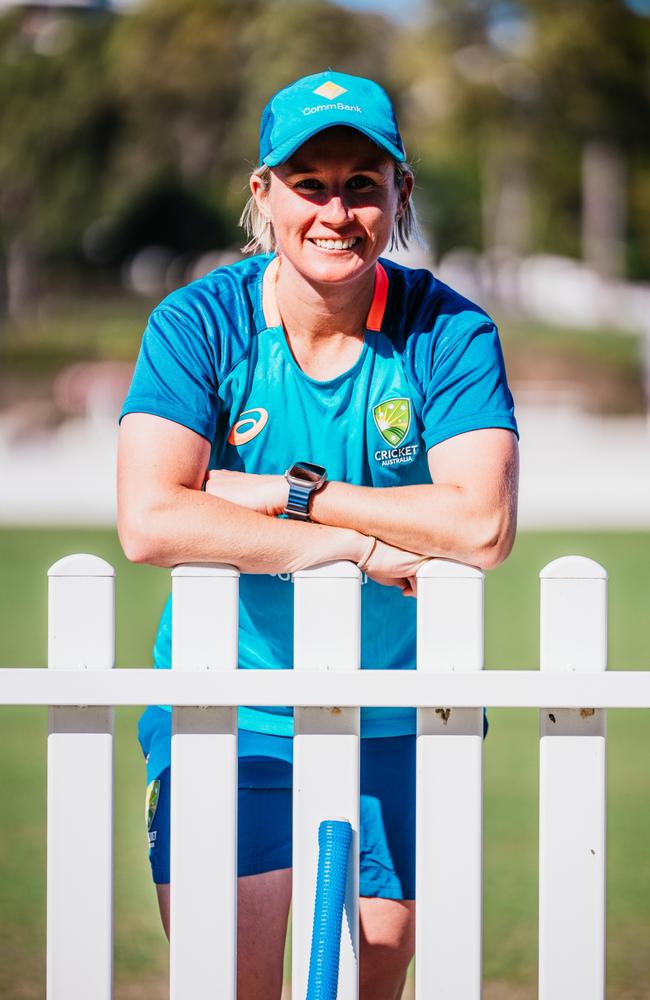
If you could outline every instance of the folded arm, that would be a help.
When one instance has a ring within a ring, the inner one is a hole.
[[[374,535],[389,545],[428,557],[449,558],[488,569],[496,566],[507,557],[514,541],[516,526],[518,473],[518,448],[515,433],[504,429],[493,428],[473,431],[451,437],[428,451],[428,462],[433,483],[386,488],[357,486],[341,482],[330,482],[312,497],[311,518],[317,524],[347,528]],[[287,500],[288,487],[283,475],[260,476],[224,470],[212,470],[206,488],[211,493],[234,503],[275,514],[282,512]]]
[[[506,558],[513,545],[516,529],[518,474],[518,446],[515,434],[508,430],[493,428],[468,432],[448,439],[429,450],[428,459],[433,484],[380,488],[354,486],[333,481],[313,497],[311,517],[315,522],[368,531],[386,542],[431,557],[450,558],[487,569],[496,566]]]
[[[291,572],[330,560],[345,559],[359,562],[368,546],[368,537],[354,529],[281,520],[201,491],[210,455],[210,446],[207,440],[188,428],[160,417],[141,413],[125,415],[120,425],[118,459],[118,533],[125,554],[131,561],[169,567],[186,562],[223,562],[237,566],[242,572],[253,573]]]

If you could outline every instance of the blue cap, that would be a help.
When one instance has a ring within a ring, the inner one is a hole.
[[[273,167],[285,162],[305,141],[324,129],[339,125],[349,126],[363,133],[398,162],[403,162],[406,158],[393,106],[386,92],[376,82],[363,78],[328,70],[301,78],[275,94],[262,113],[260,133],[260,163]]]

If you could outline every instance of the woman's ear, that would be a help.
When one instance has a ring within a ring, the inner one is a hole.
[[[401,185],[399,191],[399,202],[396,217],[401,218],[406,210],[412,193],[414,181],[413,175],[410,173],[405,173],[401,179]]]
[[[268,182],[257,173],[253,173],[249,180],[250,189],[259,211],[268,219],[270,219],[270,215],[268,207],[268,195],[270,183],[270,177]]]

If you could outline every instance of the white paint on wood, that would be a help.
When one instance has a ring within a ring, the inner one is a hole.
[[[237,708],[174,707],[173,714],[171,810],[170,1000],[212,1000],[216,995],[225,1000],[236,1000],[237,772]],[[172,627],[172,672],[236,671],[237,665],[238,605],[238,571],[230,566],[186,565],[173,570]],[[210,842],[209,850],[205,849],[206,836]]]
[[[605,995],[605,870],[606,776],[606,714],[587,702],[579,709],[545,708],[540,713],[540,795],[539,1000],[602,1000]],[[541,573],[541,670],[546,673],[575,673],[605,671],[607,661],[607,573],[595,562],[577,556],[551,562]]]
[[[60,559],[49,571],[48,670],[0,670],[0,704],[51,704],[48,744],[48,806],[47,993],[49,1000],[110,1000],[112,986],[113,704],[175,703],[173,731],[171,997],[236,997],[236,823],[237,773],[236,704],[297,704],[294,786],[294,996],[305,997],[320,823],[327,815],[350,818],[354,831],[342,944],[340,1000],[357,998],[359,797],[359,705],[418,705],[417,823],[418,951],[416,994],[480,997],[482,705],[541,706],[540,775],[540,999],[602,1000],[605,988],[605,707],[650,707],[650,671],[607,674],[607,574],[600,565],[578,556],[555,560],[541,572],[541,671],[491,671],[483,676],[482,573],[460,564],[435,559],[424,566],[418,577],[418,672],[358,671],[360,638],[360,573],[351,563],[331,564],[296,574],[295,671],[237,671],[237,571],[231,567],[183,566],[174,571],[173,672],[114,671],[114,571],[105,561],[85,554]],[[204,829],[216,831],[214,862],[196,847]]]
[[[554,560],[541,571],[540,636],[540,669],[545,672],[598,672],[606,669],[607,655],[607,573],[598,563],[584,557],[570,556]]]
[[[115,575],[113,567],[104,560],[92,555],[81,553],[62,558],[48,570],[48,668],[60,670],[110,670],[115,664]]]
[[[342,1000],[356,1000],[358,993],[358,862],[359,840],[359,708],[343,708],[331,703],[326,707],[296,708],[294,750],[292,976],[292,995],[295,1000],[305,1000],[307,987],[318,856],[318,826],[324,818],[343,817],[351,822],[352,836],[342,931],[338,997]],[[360,571],[351,563],[331,563],[295,574],[294,647],[294,673],[321,671],[358,671],[360,660]]]
[[[418,709],[416,840],[416,997],[423,1000],[436,996],[479,1000],[481,993],[482,927],[482,742],[483,724],[481,708],[457,708],[444,702],[436,706]],[[431,560],[418,572],[417,669],[419,673],[477,672],[483,667],[483,573],[478,569],[441,560]]]
[[[99,672],[8,668],[0,670],[0,705],[135,705],[158,704],[225,706],[234,705],[300,705],[308,707],[330,704],[342,707],[369,706],[473,707],[540,708],[550,705],[571,708],[650,708],[650,670],[616,671],[592,674],[564,673],[542,673],[532,670],[491,670],[480,673],[419,674],[415,671],[364,670],[359,672],[300,674],[293,671],[248,670],[235,672],[215,671],[184,673],[147,668]]]
[[[47,800],[48,804],[47,856],[47,1000],[110,1000],[112,993],[113,875],[113,708],[52,707],[49,713]],[[83,554],[62,559],[49,570],[48,662],[50,671],[109,671],[114,665],[114,570],[106,561]]]

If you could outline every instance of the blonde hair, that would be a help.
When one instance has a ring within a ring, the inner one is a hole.
[[[244,253],[270,253],[276,250],[276,241],[271,219],[262,213],[254,197],[251,194],[242,212],[239,223],[244,229],[248,238],[247,243],[240,249]],[[403,212],[395,218],[389,246],[389,250],[402,248],[406,249],[411,242],[424,247],[426,243],[418,223],[414,203],[410,198]],[[405,176],[414,176],[410,164],[394,161],[395,185],[401,190]],[[260,178],[263,190],[268,190],[271,182],[271,168],[265,165],[256,168],[251,175]]]

